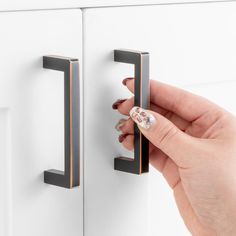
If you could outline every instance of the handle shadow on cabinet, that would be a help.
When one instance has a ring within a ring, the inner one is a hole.
[[[80,168],[79,145],[79,123],[80,125],[79,116],[79,63],[78,59],[55,56],[43,56],[43,68],[45,68],[64,72],[64,146],[64,171],[52,169],[50,170],[44,171],[44,182],[48,184],[54,185],[67,188],[71,188],[80,185]]]
[[[135,68],[135,76],[134,74],[135,79],[134,98],[134,106],[138,106],[145,109],[149,109],[149,64],[149,53],[145,52],[134,51],[126,50],[114,50],[114,61],[119,62],[134,64]],[[115,170],[117,170],[135,174],[141,174],[149,171],[149,142],[142,134],[139,130],[136,124],[134,124],[134,158],[120,157],[115,158],[114,162],[114,166]]]

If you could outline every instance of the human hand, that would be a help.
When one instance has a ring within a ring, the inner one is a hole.
[[[149,158],[152,165],[163,174],[168,183],[173,190],[176,202],[181,215],[187,227],[193,235],[207,236],[216,235],[232,236],[236,234],[236,124],[236,119],[233,115],[207,100],[203,98],[180,89],[155,81],[151,81],[150,86],[150,97],[151,101],[150,110],[144,110],[136,107],[132,108],[134,103],[133,97],[126,100],[119,100],[113,104],[113,108],[118,110],[122,114],[128,116],[130,113],[131,118],[121,120],[116,126],[118,130],[122,132],[119,139],[123,146],[129,150],[133,150],[134,139],[133,132],[133,122],[137,123],[140,130],[150,141],[150,153]],[[134,89],[134,78],[129,78],[122,81],[132,93]]]

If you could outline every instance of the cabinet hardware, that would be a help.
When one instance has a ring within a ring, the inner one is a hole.
[[[135,74],[134,105],[145,109],[149,109],[149,89],[150,91],[149,84],[149,53],[145,52],[134,51],[126,50],[114,50],[114,61],[119,62],[134,64]],[[134,124],[134,158],[120,157],[116,157],[114,160],[114,166],[115,170],[117,170],[135,174],[141,174],[149,171],[149,142],[139,130],[136,124]]]
[[[64,72],[64,171],[52,169],[44,171],[44,182],[48,184],[54,185],[67,188],[71,188],[80,185],[80,168],[79,145],[79,128],[80,123],[79,118],[80,101],[79,96],[79,63],[78,59],[64,57],[54,56],[43,56],[43,68],[45,68]]]

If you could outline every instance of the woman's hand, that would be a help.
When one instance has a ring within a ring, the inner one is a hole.
[[[133,133],[133,122],[137,123],[140,130],[150,141],[150,161],[153,166],[162,173],[170,186],[173,190],[177,205],[181,215],[187,227],[193,235],[202,235],[206,236],[217,235],[236,235],[236,119],[233,115],[207,100],[203,98],[177,88],[155,81],[151,81],[150,88],[151,90],[150,95],[151,103],[150,110],[143,110],[137,107],[133,107],[133,98],[119,100],[113,104],[113,108],[118,110],[122,115],[132,116],[121,120],[116,127],[121,133],[119,140],[125,148],[132,150],[134,138]],[[122,82],[132,93],[134,89],[134,78],[128,78]]]

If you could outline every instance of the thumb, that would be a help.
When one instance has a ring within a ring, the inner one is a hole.
[[[192,155],[196,140],[192,137],[186,134],[180,130],[171,122],[167,119],[161,115],[152,111],[143,109],[139,107],[133,107],[130,111],[130,115],[133,120],[138,126],[140,130],[147,139],[154,145],[162,151],[172,159],[176,164],[180,166],[185,165],[189,162]]]

